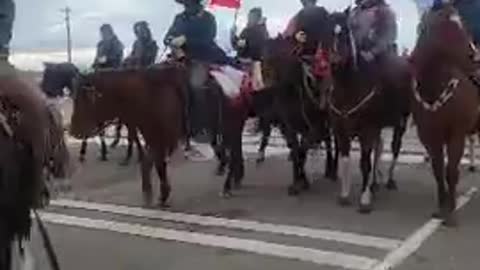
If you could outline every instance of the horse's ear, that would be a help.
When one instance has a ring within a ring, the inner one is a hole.
[[[347,16],[348,16],[352,13],[351,12],[352,7],[350,6],[348,6],[344,11],[343,13]]]

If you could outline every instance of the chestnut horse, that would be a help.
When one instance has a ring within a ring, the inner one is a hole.
[[[45,67],[41,83],[41,88],[48,98],[53,98],[64,97],[66,93],[64,91],[65,89],[72,93],[74,84],[74,80],[80,73],[78,69],[74,64],[68,63],[45,63]],[[121,163],[123,165],[127,165],[131,159],[133,152],[133,143],[135,140],[135,133],[133,130],[132,133],[129,132],[127,153],[124,159]],[[105,132],[103,131],[98,134],[100,141],[100,161],[107,161],[108,152],[105,140]],[[79,158],[80,162],[84,162],[88,144],[87,140],[83,140],[81,145]],[[116,137],[112,145],[113,149],[118,143],[121,136],[117,125],[117,132]]]
[[[412,67],[415,73],[416,81],[414,92],[413,116],[416,123],[419,137],[426,149],[431,160],[433,172],[437,183],[438,201],[438,211],[435,216],[443,219],[446,226],[455,226],[457,221],[455,215],[457,186],[459,179],[459,164],[464,152],[466,136],[474,129],[478,115],[478,90],[468,76],[476,69],[471,58],[474,51],[470,37],[464,27],[457,11],[448,4],[436,11],[431,11],[426,14],[421,24],[419,37],[411,58]],[[445,149],[448,161],[445,167]]]
[[[348,8],[345,12],[332,15],[335,21],[335,26],[332,32],[335,36],[334,54],[332,62],[333,70],[334,86],[329,98],[329,105],[332,117],[334,131],[340,152],[339,175],[341,189],[338,202],[343,206],[351,204],[351,190],[350,161],[351,141],[358,136],[361,149],[360,167],[363,179],[359,212],[368,214],[373,208],[373,196],[377,179],[377,168],[380,151],[376,148],[381,148],[381,130],[387,127],[394,127],[394,136],[392,144],[394,158],[391,169],[391,175],[387,187],[392,188],[397,187],[393,178],[393,171],[400,151],[402,137],[406,130],[409,113],[409,101],[411,90],[411,78],[408,67],[408,62],[392,52],[378,58],[369,64],[357,55],[357,50],[348,21],[350,11]],[[375,153],[372,175],[372,153],[375,149]]]

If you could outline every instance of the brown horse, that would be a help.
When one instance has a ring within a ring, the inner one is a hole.
[[[432,166],[438,189],[438,203],[439,211],[434,215],[443,219],[446,226],[456,226],[456,196],[459,173],[458,167],[464,152],[466,135],[474,128],[478,115],[478,90],[468,76],[475,68],[471,58],[473,53],[471,40],[465,29],[457,12],[453,7],[447,5],[436,11],[432,11],[425,15],[420,28],[419,38],[413,53],[411,59],[417,82],[414,93],[413,114],[417,127],[419,137],[431,158]],[[444,150],[446,150],[448,161],[447,165],[444,164],[445,160]]]
[[[79,70],[73,63],[45,63],[45,66],[41,86],[42,91],[50,98],[66,97],[65,89],[72,93],[74,80],[79,74]],[[135,132],[133,131],[128,133],[128,146],[126,155],[124,159],[120,164],[123,165],[128,165],[133,154],[133,144],[135,136]],[[105,139],[105,132],[103,131],[98,134],[100,141],[100,161],[107,161],[108,151]],[[88,144],[87,140],[83,140],[81,146],[79,156],[79,161],[84,162]],[[114,141],[111,146],[113,148],[117,146],[121,137],[120,129],[124,126],[119,123],[116,128],[116,136]],[[139,160],[141,157],[139,154]]]
[[[62,137],[52,136],[54,127],[49,118],[50,113],[45,98],[39,89],[34,89],[33,84],[24,81],[15,75],[0,76],[0,146],[1,150],[0,159],[0,263],[0,269],[9,269],[11,262],[10,254],[13,240],[21,241],[29,237],[31,224],[30,211],[42,206],[44,202],[45,186],[43,170],[54,156],[58,158],[54,163],[62,165],[64,161],[59,155],[53,155],[52,146],[61,144]],[[61,170],[52,170],[53,176],[59,176]]]
[[[339,201],[340,205],[351,205],[351,199],[350,158],[351,142],[357,136],[361,147],[361,155],[360,166],[363,178],[360,203],[360,213],[371,213],[373,206],[373,194],[376,190],[378,157],[379,151],[375,151],[373,166],[374,172],[371,179],[372,161],[372,152],[381,145],[381,130],[387,127],[394,127],[394,136],[392,146],[394,155],[393,168],[400,152],[402,137],[406,129],[406,125],[409,114],[409,100],[411,88],[411,78],[406,60],[393,53],[378,58],[372,63],[367,63],[358,57],[352,33],[348,23],[349,9],[342,13],[337,13],[333,15],[335,22],[335,38],[333,66],[333,75],[335,84],[329,98],[329,104],[336,138],[341,157],[339,165],[339,176],[341,187]],[[387,187],[392,188],[396,187],[395,181],[391,175]]]
[[[291,150],[291,158],[293,169],[293,182],[288,189],[289,195],[297,195],[303,191],[308,189],[310,184],[307,178],[305,170],[305,164],[307,157],[307,151],[317,144],[325,143],[327,151],[327,158],[325,172],[326,177],[335,179],[335,161],[332,153],[331,134],[328,111],[322,104],[322,92],[328,92],[328,76],[321,78],[318,82],[312,78],[308,66],[297,52],[298,45],[294,39],[279,37],[267,41],[263,58],[263,66],[265,82],[268,87],[263,91],[272,93],[273,99],[271,106],[279,121],[279,126]]]
[[[167,175],[167,158],[175,149],[180,140],[185,137],[184,113],[186,80],[183,68],[168,63],[147,69],[135,70],[99,71],[86,75],[82,75],[74,92],[74,109],[72,117],[71,134],[76,137],[84,138],[94,135],[110,122],[118,118],[132,128],[138,128],[146,142],[146,151],[142,160],[142,187],[145,203],[149,207],[152,203],[152,194],[151,171],[154,164],[160,179],[160,196],[159,201],[160,205],[165,206],[171,190],[170,184]]]

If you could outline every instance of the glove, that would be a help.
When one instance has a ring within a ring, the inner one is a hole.
[[[360,54],[362,57],[366,62],[370,62],[374,60],[375,59],[375,55],[372,52],[368,51],[361,51]]]
[[[306,33],[304,31],[300,31],[295,34],[295,40],[296,38],[297,42],[302,43],[306,43],[307,39]]]
[[[171,40],[170,45],[174,47],[181,47],[185,44],[187,40],[185,36],[183,35],[176,37]]]
[[[245,39],[241,39],[237,41],[237,46],[241,48],[247,47],[246,46],[246,41]]]

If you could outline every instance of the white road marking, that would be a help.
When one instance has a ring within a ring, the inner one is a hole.
[[[283,245],[279,244],[247,239],[242,239],[230,237],[160,228],[135,224],[77,217],[43,212],[41,216],[44,221],[53,224],[71,226],[90,229],[101,230],[143,237],[157,239],[187,243],[210,247],[222,248],[243,251],[263,255],[272,256],[309,262],[321,265],[325,265],[356,270],[368,270],[379,262],[377,260],[365,257],[347,254],[339,252],[333,252],[301,247]]]
[[[296,226],[271,224],[254,221],[228,219],[215,217],[169,212],[165,211],[144,209],[140,208],[108,204],[103,204],[79,201],[67,200],[55,200],[50,203],[53,206],[88,210],[134,217],[154,219],[207,226],[219,227],[259,232],[324,240],[380,249],[389,251],[401,246],[401,241],[394,239],[370,236],[344,232],[311,228]]]
[[[438,230],[441,225],[442,221],[437,219],[432,219],[414,233],[398,248],[390,252],[381,263],[374,267],[372,270],[390,270],[398,266],[419,249],[426,240]],[[472,199],[474,195],[478,190],[477,188],[473,187],[465,194],[459,197],[458,200],[457,210],[462,208]]]

